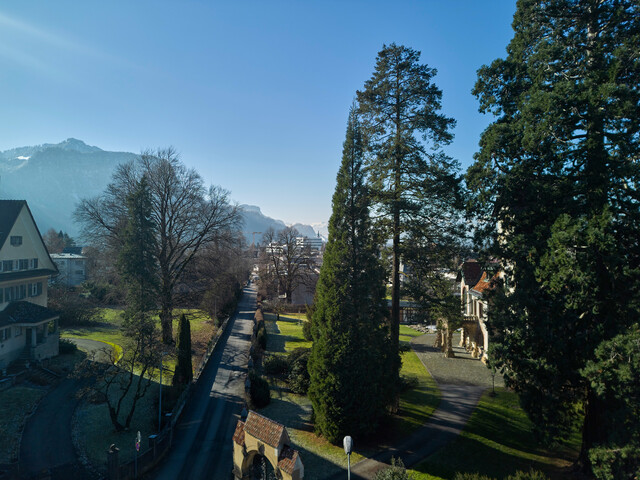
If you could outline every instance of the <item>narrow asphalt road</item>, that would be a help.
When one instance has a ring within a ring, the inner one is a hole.
[[[232,468],[232,437],[243,403],[244,383],[249,355],[250,341],[256,305],[256,292],[250,284],[244,291],[235,317],[230,320],[227,328],[201,376],[194,392],[174,433],[173,448],[164,462],[157,468],[155,478],[159,480],[190,479],[229,479]]]

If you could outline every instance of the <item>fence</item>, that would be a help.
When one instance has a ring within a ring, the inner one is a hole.
[[[226,318],[209,343],[206,352],[194,374],[194,379],[182,393],[177,402],[172,412],[166,415],[167,420],[159,435],[149,435],[147,448],[141,451],[134,460],[120,465],[118,458],[119,450],[114,444],[107,453],[107,476],[109,480],[125,480],[137,478],[150,470],[159,463],[172,446],[173,430],[181,415],[185,405],[192,394],[199,379],[222,335],[226,329],[229,318]]]

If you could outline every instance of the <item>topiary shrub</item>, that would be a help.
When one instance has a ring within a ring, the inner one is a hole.
[[[257,323],[256,336],[258,343],[262,349],[262,350],[266,350],[267,348],[267,335],[266,328],[264,322],[264,321]]]
[[[280,355],[271,355],[266,357],[263,365],[264,369],[264,373],[270,375],[287,375],[289,372],[289,363],[288,359],[284,356]]]
[[[250,402],[253,408],[262,408],[270,403],[270,391],[268,382],[254,371],[249,372],[250,387],[249,392],[250,398]]]
[[[288,358],[289,364],[289,372],[287,380],[290,388],[295,394],[306,395],[310,384],[310,378],[307,366],[310,353],[310,349],[306,348],[297,348],[290,353]]]

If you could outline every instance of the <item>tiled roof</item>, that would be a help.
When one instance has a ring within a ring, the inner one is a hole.
[[[0,312],[0,327],[8,325],[29,323],[30,324],[36,324],[53,319],[59,316],[59,312],[32,303],[27,301],[16,301],[10,303],[4,310]]]
[[[0,200],[0,248],[2,248],[19,214],[22,208],[26,204],[26,200]]]
[[[487,273],[483,272],[481,279],[477,283],[472,289],[474,291],[482,294],[489,290],[493,289],[495,287],[497,279],[500,278],[498,274],[494,275],[490,280]]]
[[[288,446],[285,446],[280,454],[278,461],[278,468],[291,475],[293,474],[297,460],[299,455],[297,450],[293,449]]]
[[[244,426],[244,432],[254,437],[272,447],[277,448],[285,431],[285,427],[284,426],[253,411],[250,411]]]
[[[462,272],[465,284],[470,285],[476,285],[482,277],[483,273],[479,263],[475,259],[471,259],[464,262],[462,266]]]
[[[245,438],[244,429],[244,422],[243,422],[239,420],[237,423],[235,431],[233,436],[233,440],[236,444],[241,445],[245,444],[244,443],[244,436]]]

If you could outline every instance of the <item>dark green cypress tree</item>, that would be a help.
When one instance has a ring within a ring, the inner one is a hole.
[[[357,114],[353,107],[350,112],[341,166],[337,176],[337,184],[332,203],[333,210],[329,225],[329,238],[316,291],[316,302],[312,320],[313,344],[308,365],[310,376],[309,396],[313,404],[317,431],[333,443],[340,441],[344,435],[361,436],[375,430],[389,400],[389,382],[392,365],[391,356],[399,354],[390,349],[385,296],[384,273],[378,258],[378,249],[372,237],[368,197],[363,169],[363,146]]]
[[[177,361],[173,379],[173,385],[184,385],[189,383],[193,376],[192,365],[190,323],[184,314],[181,314],[178,326],[177,343],[176,347],[177,353]]]

